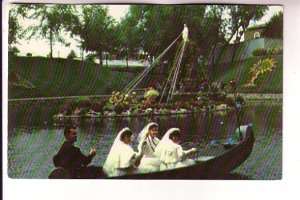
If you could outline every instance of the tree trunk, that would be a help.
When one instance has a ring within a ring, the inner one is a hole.
[[[82,61],[84,61],[84,48],[82,47],[83,41],[83,39],[81,39],[81,46],[80,44],[81,48],[80,48],[82,52],[82,56],[81,54],[82,58]]]
[[[101,68],[103,65],[103,61],[102,50],[100,50],[99,53],[99,64]]]
[[[106,67],[108,67],[108,53],[106,53],[105,57],[106,55]]]
[[[49,54],[50,58],[53,58],[53,33],[51,28],[50,31],[50,39],[49,37],[50,41],[50,56]]]
[[[84,49],[81,49],[82,55],[81,54],[82,60],[83,62],[84,60]]]

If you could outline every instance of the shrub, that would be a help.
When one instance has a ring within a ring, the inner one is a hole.
[[[263,34],[264,37],[269,38],[277,38],[282,39],[283,37],[283,12],[279,12],[277,13],[271,17],[271,19],[266,24],[266,26],[262,34]]]
[[[252,55],[255,56],[273,55],[282,55],[283,51],[282,48],[270,47],[272,48],[265,49],[261,48],[257,48],[253,50]]]
[[[32,57],[32,53],[27,53],[26,56],[28,57]]]
[[[90,107],[91,105],[90,99],[87,97],[81,96],[83,97],[78,98],[76,101],[77,106],[81,108]]]
[[[99,99],[96,99],[92,101],[91,105],[91,109],[96,112],[103,112],[105,104],[106,104],[107,100],[103,99],[97,100]]]
[[[152,100],[159,96],[159,92],[156,90],[152,88],[147,91],[146,92],[144,95],[144,98],[147,99],[152,99]]]
[[[71,100],[64,102],[64,104],[60,107],[59,111],[60,109],[60,113],[63,113],[67,115],[71,114],[76,105],[76,103],[72,100]]]
[[[13,46],[14,47],[9,47],[9,56],[17,56],[18,53],[20,53],[20,51],[17,47]]]
[[[92,54],[88,54],[85,59],[85,61],[89,62],[93,62],[94,63],[97,56],[98,55],[94,54],[90,53]]]
[[[124,111],[126,111],[128,107],[124,104],[123,103],[120,103],[116,104],[115,108],[114,108],[116,113],[119,114],[120,114]]]
[[[255,56],[262,56],[267,54],[267,51],[263,48],[257,48],[253,50],[252,55]]]
[[[281,55],[283,52],[282,48],[268,48],[267,51],[267,55]]]
[[[77,57],[75,51],[73,50],[71,50],[67,57],[69,59],[73,59]]]

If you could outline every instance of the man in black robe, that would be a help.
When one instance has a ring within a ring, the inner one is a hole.
[[[87,173],[95,173],[99,172],[99,167],[97,170],[95,166],[90,167],[86,167],[92,160],[96,153],[95,149],[90,149],[89,154],[85,155],[81,152],[80,148],[74,146],[74,144],[77,140],[77,132],[75,127],[73,127],[67,126],[64,131],[64,135],[66,139],[66,140],[62,145],[59,151],[53,158],[53,160],[55,167],[60,167],[64,169],[69,173],[69,177],[67,178],[89,178],[84,174]]]

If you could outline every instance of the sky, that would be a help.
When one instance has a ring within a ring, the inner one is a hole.
[[[28,40],[30,41],[23,40],[19,40],[19,44],[15,45],[20,51],[19,55],[24,56],[28,53],[32,53],[33,56],[45,56],[50,53],[50,48],[48,42],[45,40],[40,40],[42,39],[37,40],[33,38],[34,39]],[[74,50],[77,56],[80,56],[80,51],[75,41],[70,38],[71,43],[70,47],[66,47],[60,43],[56,43],[53,48],[53,57],[67,57],[71,50]],[[109,8],[109,14],[113,17],[118,21],[120,21],[121,17],[125,16],[128,10],[129,6],[130,5],[110,5]],[[25,25],[29,22],[23,21],[22,24]],[[43,48],[40,47],[42,46]]]
[[[45,56],[49,54],[50,48],[48,42],[45,40],[40,40],[42,39],[37,40],[33,38],[29,41],[21,40],[18,42],[21,44],[16,45],[17,47],[20,51],[19,55],[24,56],[28,53],[32,53],[33,56]],[[59,43],[56,43],[53,48],[53,57],[67,57],[67,56],[73,49],[78,57],[80,56],[80,51],[78,47],[76,46],[78,45],[74,40],[70,38],[69,40],[71,44],[69,47],[65,47],[65,46]],[[109,8],[109,14],[113,17],[118,21],[123,17],[124,17],[128,10],[129,9],[129,5],[110,5]],[[265,15],[259,22],[251,23],[251,25],[257,25],[265,23],[271,18],[274,14],[283,9],[283,7],[279,6],[270,6],[268,11]],[[87,51],[83,54],[87,55]],[[23,25],[25,25],[26,22],[23,22]]]

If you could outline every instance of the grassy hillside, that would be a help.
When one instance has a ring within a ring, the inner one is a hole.
[[[213,66],[209,66],[210,70],[210,75],[213,81],[222,81],[227,82],[234,79],[238,82],[239,88],[241,92],[252,93],[282,93],[283,89],[283,56],[271,56],[277,61],[276,65],[276,69],[271,72],[265,73],[267,74],[260,75],[256,82],[256,86],[251,88],[243,87],[239,87],[246,84],[251,79],[251,75],[249,74],[250,68],[253,64],[267,57],[253,57],[243,61],[237,61],[239,62],[221,64]]]
[[[113,71],[111,68],[101,67],[97,64],[84,62],[74,60],[56,59],[49,60],[48,58],[36,57],[14,57],[9,59],[9,72],[13,71],[31,83],[37,88],[30,89],[22,87],[9,87],[9,98],[47,97],[52,96],[66,96],[89,95],[109,94],[114,90],[119,90],[125,87],[143,68],[141,68],[137,71],[129,72],[125,72]]]
[[[89,63],[76,60],[56,59],[52,59],[40,57],[11,57],[9,60],[9,72],[14,72],[32,84],[35,88],[17,87],[9,87],[9,98],[49,97],[68,96],[94,95],[109,94],[114,90],[121,90],[140,73],[143,68],[131,68],[130,71],[118,70],[118,68],[106,67],[101,67],[94,63]],[[237,80],[239,86],[246,84],[250,79],[249,68],[255,63],[263,57],[254,57],[247,60],[211,66],[208,66],[210,76],[213,81],[222,81],[227,82],[233,79]],[[283,71],[283,61],[282,56],[274,56],[277,61],[277,68],[270,73],[262,75],[257,81],[257,85],[252,88],[241,88],[241,92],[262,93],[282,93]],[[147,74],[147,78],[143,79],[139,87],[148,87],[157,80],[161,80],[165,77],[159,73]]]

